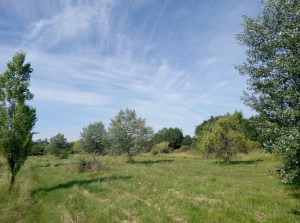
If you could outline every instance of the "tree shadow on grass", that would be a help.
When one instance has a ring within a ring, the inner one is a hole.
[[[299,200],[300,200],[300,178],[298,178],[293,184],[285,185],[287,186],[286,188],[288,192],[289,192],[291,196]],[[298,210],[298,214],[300,213]]]
[[[300,178],[299,178],[295,180],[297,181],[292,184],[286,185],[286,189],[289,194],[289,195],[298,200],[300,200]],[[299,216],[300,216],[300,210],[294,209],[293,211],[292,209],[292,214]]]
[[[298,210],[294,210],[291,212],[295,215],[296,215],[300,216],[300,211]]]
[[[170,163],[175,161],[173,160],[148,160],[144,161],[135,161],[136,164],[143,164],[147,165],[151,164],[164,163]]]
[[[239,161],[229,161],[229,163],[228,164],[224,161],[218,161],[214,162],[217,164],[224,165],[232,165],[244,164],[249,165],[258,163],[264,161],[261,159],[257,159],[259,160],[255,160]]]
[[[49,192],[54,190],[71,188],[71,187],[75,185],[82,186],[96,182],[101,182],[113,180],[127,180],[132,178],[132,176],[112,176],[110,177],[105,177],[97,178],[86,180],[75,180],[64,183],[59,184],[55,186],[46,188],[40,188],[32,191],[31,195],[35,195],[36,193],[43,192]]]

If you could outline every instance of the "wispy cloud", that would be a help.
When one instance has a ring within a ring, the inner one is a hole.
[[[116,1],[103,1],[91,4],[81,2],[65,1],[65,3],[60,11],[56,14],[49,18],[43,18],[30,24],[28,30],[24,36],[24,40],[23,44],[27,45],[31,48],[45,49],[49,49],[62,43],[66,44],[70,41],[76,41],[79,43],[78,39],[82,40],[91,41],[89,36],[94,34],[93,32],[101,33],[101,37],[103,40],[110,30],[110,25],[111,11],[116,3]]]
[[[21,48],[28,52],[27,60],[31,62],[34,69],[31,88],[35,95],[34,104],[37,108],[40,118],[37,126],[41,139],[62,132],[72,139],[78,138],[80,129],[89,123],[99,120],[107,123],[120,108],[132,107],[157,130],[163,127],[181,127],[185,134],[193,134],[195,126],[211,115],[219,115],[245,108],[239,98],[243,88],[244,79],[237,74],[232,65],[238,63],[243,53],[236,43],[233,34],[240,26],[242,19],[241,15],[256,4],[253,0],[241,1],[233,0],[226,2],[180,1],[124,1],[120,0],[88,1],[54,1],[50,2],[22,1],[19,9],[12,7],[17,2],[0,3],[0,62],[6,62],[16,50]],[[3,20],[9,21],[10,26],[4,25]],[[9,29],[12,24],[17,24],[14,29]],[[8,44],[8,39],[15,39]],[[58,122],[50,121],[56,118]]]

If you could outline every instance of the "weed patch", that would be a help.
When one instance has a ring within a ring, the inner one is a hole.
[[[89,160],[90,159],[81,158],[80,156],[76,162],[76,163],[71,165],[71,169],[76,171],[80,173],[88,171],[97,171],[104,170],[102,171],[107,171],[110,169],[103,163],[102,163],[95,159]]]

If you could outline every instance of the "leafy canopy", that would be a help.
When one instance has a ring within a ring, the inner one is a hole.
[[[245,103],[259,113],[262,121],[259,125],[263,132],[269,132],[270,139],[265,142],[265,146],[271,150],[275,150],[281,155],[283,162],[283,166],[279,168],[279,172],[284,173],[284,182],[290,182],[300,176],[300,151],[299,137],[300,109],[300,59],[300,0],[264,0],[262,14],[256,18],[244,17],[243,31],[236,36],[240,43],[248,47],[247,53],[247,61],[243,64],[237,67],[241,75],[248,75],[248,90],[245,94],[244,99]]]
[[[244,134],[244,123],[245,121],[241,112],[236,112],[232,115],[227,115],[218,119],[211,132],[206,132],[203,136],[201,143],[202,152],[208,156],[212,155],[218,157],[222,157],[228,163],[231,156],[239,152],[245,153],[248,151],[247,144],[247,140]]]
[[[150,126],[146,126],[146,120],[139,117],[137,117],[136,111],[128,108],[125,111],[121,110],[119,112],[113,119],[111,119],[110,125],[108,131],[109,137],[111,144],[111,153],[116,154],[127,153],[130,162],[132,162],[134,156],[142,151],[144,151],[149,144],[153,134],[153,130]]]
[[[200,125],[196,126],[195,131],[195,139],[196,137],[195,144],[195,149],[202,151],[201,150],[201,143],[203,139],[206,134],[212,132],[212,130],[216,123],[219,119],[219,118],[223,116],[215,116],[217,117],[212,116],[207,120],[203,121]]]
[[[106,140],[106,131],[103,123],[101,122],[96,122],[94,123],[87,126],[89,127],[83,128],[83,129],[81,133],[82,144],[82,148],[85,152],[92,153],[98,153],[103,154],[107,143]]]
[[[64,134],[59,133],[56,135],[49,139],[49,144],[47,148],[50,153],[57,157],[63,158],[67,158],[68,154],[69,151],[71,147],[67,140],[64,136]]]
[[[178,128],[162,128],[164,129],[159,130],[154,136],[152,140],[152,144],[158,144],[162,142],[169,142],[169,146],[172,150],[177,149],[181,147],[182,141],[184,137],[183,136],[182,130]]]

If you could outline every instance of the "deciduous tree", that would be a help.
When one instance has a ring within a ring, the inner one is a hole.
[[[0,75],[0,152],[7,160],[11,174],[10,189],[12,189],[14,184],[16,175],[27,158],[30,151],[30,147],[32,142],[32,137],[33,133],[32,130],[36,121],[36,109],[26,104],[26,101],[33,100],[33,94],[29,91],[30,79],[30,75],[33,71],[30,63],[25,63],[25,53],[21,51],[15,54],[13,60],[8,62],[7,65],[8,70]]]
[[[94,123],[87,126],[89,127],[83,128],[82,134],[81,132],[82,146],[83,150],[89,153],[98,153],[103,154],[104,152],[105,147],[107,143],[106,142],[106,131],[103,123],[101,122],[96,122]]]
[[[184,137],[181,144],[183,146],[188,146],[188,147],[192,145],[192,140],[191,136],[187,135],[185,136]]]
[[[212,116],[207,120],[203,121],[200,125],[196,126],[195,131],[195,137],[194,146],[196,150],[201,151],[201,145],[205,135],[212,132],[212,130],[218,120],[221,116],[215,116],[217,117]]]
[[[146,120],[139,117],[137,117],[136,111],[128,108],[125,111],[121,110],[119,112],[113,119],[111,119],[110,125],[108,131],[109,137],[111,144],[111,153],[116,154],[127,153],[129,160],[129,162],[133,162],[133,156],[145,150],[147,146],[149,146],[150,141],[153,135],[153,130],[150,126],[146,126]]]
[[[66,158],[67,158],[69,150],[70,150],[70,145],[67,141],[67,140],[64,136],[64,134],[59,133],[51,138],[50,138],[48,147],[47,148],[50,153],[57,157]]]
[[[226,162],[228,163],[231,156],[239,152],[244,152],[244,153],[248,151],[247,144],[247,140],[244,134],[244,123],[245,121],[241,112],[236,112],[232,115],[227,115],[223,117],[219,118],[219,119],[214,126],[211,132],[205,133],[201,142],[202,152],[208,156],[213,155],[219,157],[223,157]]]
[[[277,170],[285,175],[284,182],[291,182],[300,175],[300,145],[297,137],[300,133],[300,75],[300,5],[300,0],[263,0],[263,13],[256,18],[244,17],[243,31],[236,36],[240,43],[248,47],[246,53],[248,58],[245,63],[237,67],[241,75],[248,75],[248,92],[245,93],[244,99],[245,103],[257,111],[263,120],[261,124],[265,131],[272,132],[275,139],[265,142],[265,146],[276,151],[281,155],[283,162],[283,166]]]

